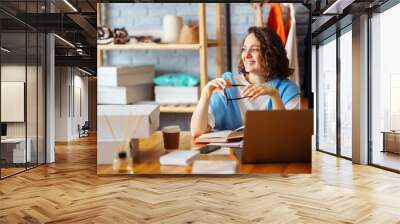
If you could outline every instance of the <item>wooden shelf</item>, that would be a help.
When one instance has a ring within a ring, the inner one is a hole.
[[[201,48],[201,44],[168,44],[146,43],[142,43],[140,44],[125,44],[117,45],[113,44],[105,45],[99,45],[96,47],[100,50],[197,50]],[[218,41],[216,40],[208,40],[208,47],[217,47],[218,45]]]
[[[192,105],[188,104],[190,105],[160,105],[160,112],[165,113],[192,113],[195,109],[196,105]]]
[[[138,43],[134,44],[132,43],[117,45],[113,44],[105,45],[97,45],[97,66],[103,66],[103,53],[110,51],[149,50],[197,50],[199,53],[199,67],[200,89],[204,87],[208,81],[208,48],[214,47],[216,54],[215,60],[217,78],[224,72],[222,71],[223,65],[223,48],[224,40],[223,42],[221,15],[223,15],[222,4],[218,3],[215,4],[215,14],[216,34],[215,39],[209,39],[207,35],[206,10],[206,3],[203,2],[198,4],[198,17],[199,39],[199,44],[168,44],[146,43]],[[194,106],[163,107],[161,107],[162,112],[182,113],[189,112],[193,112]],[[99,27],[102,22],[100,4],[98,4],[97,14],[97,21]]]

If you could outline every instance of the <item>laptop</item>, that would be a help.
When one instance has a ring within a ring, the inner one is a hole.
[[[313,110],[275,110],[271,111],[246,111],[243,148],[241,154],[242,163],[276,163],[299,162],[311,162],[311,145],[313,130]]]

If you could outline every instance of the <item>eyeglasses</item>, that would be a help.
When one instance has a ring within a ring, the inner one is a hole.
[[[228,98],[226,92],[226,88],[237,87],[243,87],[248,85],[240,84],[233,84],[228,87],[224,88],[224,93],[226,100],[226,102],[227,106],[230,101],[239,100],[251,97],[251,96],[240,97],[236,98]]]

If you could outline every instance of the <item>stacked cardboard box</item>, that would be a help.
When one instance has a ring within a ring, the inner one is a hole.
[[[136,66],[112,67],[99,67],[97,72],[98,74],[97,80],[98,88],[98,104],[102,104],[106,105],[113,104],[131,104],[140,101],[152,99],[152,84],[155,73],[154,65],[138,65]]]
[[[154,65],[139,65],[137,66],[111,67],[99,67],[97,80],[98,88],[97,111],[98,115],[97,134],[97,160],[98,164],[112,164],[114,158],[117,158],[118,151],[122,149],[131,152],[129,156],[133,156],[131,150],[129,150],[130,144],[138,144],[138,139],[149,137],[159,126],[159,105],[129,105],[141,101],[152,100],[153,91],[153,80],[155,72]]]

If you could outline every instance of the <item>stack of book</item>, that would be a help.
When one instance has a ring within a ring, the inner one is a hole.
[[[199,154],[199,151],[195,150],[175,150],[173,151],[168,153],[160,157],[160,165],[165,165],[186,166],[191,165],[196,158]]]
[[[152,85],[155,72],[154,65],[137,65],[135,66],[113,67],[99,67],[97,72],[98,96],[97,104],[106,104],[104,105],[113,104],[132,104],[139,101],[152,100]]]

